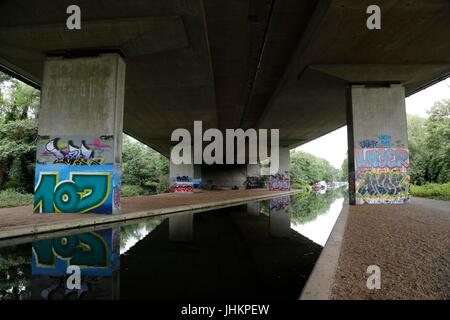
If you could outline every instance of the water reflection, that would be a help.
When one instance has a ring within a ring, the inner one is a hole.
[[[278,197],[280,198],[271,199],[269,202],[270,230],[270,234],[274,237],[289,237],[291,233],[290,227],[291,215],[291,196]]]
[[[291,224],[291,228],[312,240],[319,245],[324,246],[344,205],[348,201],[346,189],[341,188],[330,189],[324,194],[312,194],[305,197],[299,195],[293,202],[293,212]]]
[[[118,298],[118,273],[120,262],[120,228],[110,229],[50,239],[38,240],[32,243],[32,264],[31,298],[36,299],[54,300],[71,299],[113,299]],[[72,274],[76,276],[76,271],[71,270],[72,265],[78,267],[80,271],[80,281],[73,279],[74,287],[68,284],[74,277],[70,278]]]
[[[297,299],[313,267],[345,201],[340,191],[332,190],[323,195],[312,195],[288,196],[204,213],[171,215],[167,218],[150,219],[140,223],[116,228],[48,239],[37,240],[32,243],[11,247],[0,248],[0,299],[144,299],[224,299],[228,298]],[[68,274],[67,268],[74,265],[80,266],[81,278],[80,288],[72,290],[67,287]]]

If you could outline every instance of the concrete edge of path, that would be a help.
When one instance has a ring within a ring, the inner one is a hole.
[[[0,240],[21,237],[27,237],[40,234],[64,230],[75,229],[96,225],[100,225],[131,220],[140,219],[148,217],[179,213],[194,213],[229,207],[244,204],[250,201],[257,201],[301,193],[301,190],[290,190],[292,191],[278,192],[275,194],[269,194],[245,197],[191,205],[187,205],[143,211],[111,215],[98,215],[98,217],[87,219],[78,219],[73,221],[69,220],[63,221],[38,224],[0,229]]]
[[[329,237],[322,251],[304,288],[303,289],[299,299],[302,300],[329,300],[331,296],[332,288],[334,281],[343,240],[347,219],[349,212],[349,205],[345,204],[342,209]]]

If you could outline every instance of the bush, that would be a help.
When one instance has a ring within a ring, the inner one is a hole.
[[[156,189],[157,193],[166,193],[170,191],[170,184],[169,177],[167,176],[162,176],[160,179]]]
[[[122,185],[122,197],[129,197],[133,196],[146,195],[147,193],[145,189],[139,186],[133,185]]]
[[[450,200],[450,183],[442,184],[433,183],[429,183],[421,186],[415,185],[411,185],[411,195],[413,196],[430,198],[437,199],[446,200]]]
[[[13,189],[9,189],[1,191],[0,192],[0,208],[5,207],[14,207],[28,205],[32,205],[33,203],[33,194],[27,194],[21,193]]]

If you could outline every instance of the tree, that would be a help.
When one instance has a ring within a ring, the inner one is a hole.
[[[420,185],[427,183],[445,183],[450,181],[450,99],[446,99],[435,103],[428,113],[430,118],[426,119],[410,115],[408,117],[408,134],[410,158],[410,170],[412,183]]]
[[[39,91],[0,72],[0,189],[15,189],[24,192],[33,192],[34,178],[35,153],[36,149],[37,125],[35,117],[39,103]]]
[[[138,186],[150,193],[153,193],[163,191],[160,187],[160,183],[165,183],[167,179],[165,179],[169,172],[169,167],[168,160],[160,154],[152,149],[124,135],[123,154],[122,160],[123,172],[123,176],[122,178],[123,184],[133,185]]]
[[[290,168],[291,179],[294,183],[297,182],[305,182],[309,184],[312,184],[316,182],[321,181],[331,182],[339,180],[341,175],[340,170],[333,167],[327,160],[316,157],[314,155],[301,151],[291,152],[290,164],[291,170]]]
[[[343,161],[342,165],[341,166],[341,174],[340,181],[348,181],[348,168],[349,170],[348,163],[348,155]]]
[[[429,153],[430,168],[428,173],[430,182],[445,183],[450,181],[450,99],[446,99],[435,103],[429,112],[429,118],[426,123],[426,145],[430,152]]]

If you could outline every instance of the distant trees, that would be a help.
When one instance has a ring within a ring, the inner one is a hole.
[[[428,119],[410,115],[408,117],[408,134],[410,157],[410,163],[411,181],[415,184],[421,185],[425,183],[446,183],[450,181],[450,99],[446,99],[435,103],[428,113],[429,115]]]
[[[291,152],[290,159],[290,171],[292,183],[307,184],[312,184],[319,181],[333,182],[341,180],[341,170],[334,168],[327,160],[316,157],[314,155],[300,151]]]
[[[168,173],[169,175],[169,162],[167,158],[150,148],[137,141],[133,141],[130,137],[124,135],[123,147],[122,166],[123,171],[122,182],[125,185],[138,186],[141,190],[132,194],[139,193],[154,193],[167,192],[169,188]]]
[[[33,189],[37,128],[36,116],[39,104],[39,91],[0,72],[0,189],[14,189],[23,192],[32,193]]]

